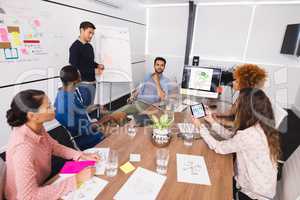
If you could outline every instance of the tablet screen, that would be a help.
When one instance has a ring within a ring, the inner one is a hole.
[[[205,110],[203,104],[199,104],[191,106],[191,111],[194,117],[196,118],[200,118],[205,116],[206,114],[205,115]]]

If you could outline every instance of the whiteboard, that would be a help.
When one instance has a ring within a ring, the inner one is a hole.
[[[130,42],[129,32],[128,28],[124,28],[108,26],[97,26],[94,38],[92,42],[94,46],[95,52],[95,58],[96,62],[104,64],[105,68],[104,73],[99,77],[97,77],[97,80],[103,82],[132,82],[132,72]]]
[[[18,18],[20,22],[20,26],[27,26],[26,23],[39,22],[33,25],[40,25],[40,31],[43,36],[39,38],[41,42],[41,46],[46,54],[28,56],[32,59],[24,58],[22,62],[17,60],[13,61],[0,63],[0,67],[2,70],[0,74],[0,86],[13,84],[58,76],[61,67],[68,64],[69,48],[79,35],[79,25],[83,20],[90,21],[96,25],[120,27],[124,27],[128,28],[130,35],[135,40],[130,40],[130,53],[132,62],[137,62],[145,60],[144,49],[145,51],[145,36],[146,26],[121,20],[114,18],[64,6],[39,0],[28,0],[24,1],[16,0],[0,0],[0,8],[4,9],[7,16]],[[0,94],[1,98],[0,105],[0,117],[2,132],[0,143],[0,153],[5,148],[11,132],[10,128],[6,121],[6,112],[9,108],[13,96],[21,90],[30,89],[37,89],[45,91],[53,103],[61,83],[60,79],[56,78],[22,85],[15,87],[0,88]],[[96,11],[101,12],[105,9],[106,13],[118,17],[124,17],[130,19],[139,19],[138,21],[144,22],[144,17],[143,8],[140,12],[134,12],[130,9],[117,10],[104,8],[100,6],[95,7],[92,1],[83,0],[79,0],[75,2],[68,1],[70,4],[75,6],[81,2],[87,4],[91,3],[90,7],[97,9]],[[134,85],[138,85],[144,78],[145,71],[144,62],[132,65],[132,71],[134,71],[133,78]],[[122,84],[114,83],[112,91],[112,101],[130,92],[129,84]],[[109,101],[109,84],[100,84],[104,87],[101,90],[104,105]],[[67,0],[56,1],[62,3],[67,3]],[[96,30],[101,30],[99,26]],[[116,76],[115,80],[120,80]]]

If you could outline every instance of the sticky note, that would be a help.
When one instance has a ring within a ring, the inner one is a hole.
[[[135,169],[135,167],[129,162],[126,163],[119,168],[126,174],[129,173]]]
[[[17,32],[13,32],[11,33],[12,35],[12,42],[13,46],[20,46],[22,42],[21,42],[20,38],[20,34]]]
[[[7,30],[4,28],[0,27],[0,40],[3,42],[8,42],[9,41],[8,36]]]
[[[23,55],[28,55],[28,52],[26,48],[22,48],[20,49]]]
[[[141,157],[140,154],[130,154],[130,161],[133,162],[140,162],[141,161]]]
[[[36,19],[37,20],[33,20],[35,21],[33,22],[36,27],[40,27],[40,23],[41,25],[40,20]]]
[[[82,170],[87,167],[93,166],[97,163],[94,161],[69,161],[67,162],[66,162],[60,172],[62,174],[71,174],[78,173]]]

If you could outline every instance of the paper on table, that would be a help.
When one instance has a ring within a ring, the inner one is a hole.
[[[74,174],[59,174],[58,180],[57,178],[53,183],[54,184],[56,184],[67,178],[76,175]]]
[[[91,148],[86,150],[83,152],[88,153],[96,153],[100,156],[101,160],[100,162],[96,164],[96,175],[103,175],[105,173],[105,169],[107,160],[109,153],[109,148]]]
[[[196,128],[194,124],[190,123],[178,123],[177,125],[180,130],[180,133],[200,133],[200,130],[197,128]]]
[[[92,177],[91,179],[87,181],[78,189],[74,191],[67,194],[66,196],[62,197],[62,199],[67,200],[89,200],[96,199],[96,198],[98,195],[105,187],[108,183],[108,181],[101,179],[97,177]]]
[[[176,154],[177,162],[177,181],[179,182],[183,182],[197,184],[211,185],[210,179],[208,173],[204,158],[201,156],[190,155],[182,154]]]
[[[73,174],[78,173],[85,168],[90,166],[94,166],[96,162],[94,161],[69,161],[67,162],[66,162],[60,172],[62,174]]]
[[[115,200],[126,200],[130,199],[131,200],[154,200],[158,194],[166,179],[166,177],[164,176],[143,168],[139,167],[136,170],[122,187],[120,190],[114,197]]]
[[[139,154],[130,154],[130,162],[140,162],[141,160],[141,155]]]

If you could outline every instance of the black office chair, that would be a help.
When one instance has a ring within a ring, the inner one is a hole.
[[[64,126],[60,126],[48,132],[50,136],[61,144],[70,148],[77,150],[79,150],[79,149],[74,139],[68,131],[68,130],[63,127]],[[60,169],[62,168],[64,164],[67,160],[60,157],[54,156],[52,156],[52,163],[51,170],[51,174],[48,179],[59,173]]]

